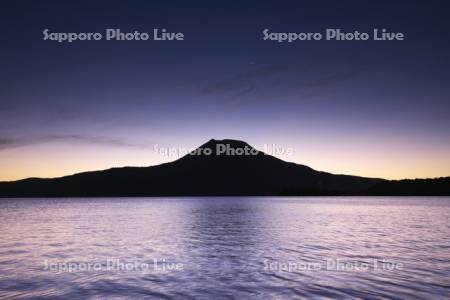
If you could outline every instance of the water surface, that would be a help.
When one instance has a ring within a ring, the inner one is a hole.
[[[450,296],[450,197],[301,197],[277,198],[226,197],[222,198],[84,198],[62,199],[0,199],[0,298],[116,298],[209,299],[332,298],[378,298],[382,297],[403,299],[446,298]]]

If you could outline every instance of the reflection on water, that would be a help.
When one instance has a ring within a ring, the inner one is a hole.
[[[335,298],[447,298],[450,294],[450,198],[444,197],[389,198],[385,197],[235,198],[138,198],[82,199],[0,199],[0,297],[39,298],[69,297],[84,298],[88,297],[173,298],[213,299],[330,297]]]

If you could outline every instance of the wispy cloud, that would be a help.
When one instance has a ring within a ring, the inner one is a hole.
[[[273,65],[260,68],[239,73],[229,78],[219,81],[210,83],[203,87],[201,91],[204,94],[210,94],[214,93],[227,92],[231,90],[241,89],[243,85],[248,85],[248,81],[255,80],[255,79],[268,77],[272,75],[282,73],[296,68],[292,66],[280,65]]]
[[[199,91],[204,95],[227,95],[227,100],[240,98],[259,91],[263,90],[269,86],[273,88],[274,85],[281,85],[285,84],[287,89],[291,87],[296,90],[300,90],[311,92],[311,90],[335,84],[357,76],[368,67],[363,64],[356,63],[339,66],[331,63],[329,64],[324,63],[322,68],[312,68],[312,65],[274,65],[262,67],[238,73],[228,78],[207,84]]]
[[[77,143],[94,144],[107,146],[120,147],[142,148],[145,149],[150,147],[144,144],[140,144],[132,143],[125,141],[121,139],[114,138],[101,136],[88,136],[82,135],[72,134],[70,135],[52,135],[33,137],[9,138],[0,138],[0,150],[28,146],[38,144],[57,142],[66,143]]]

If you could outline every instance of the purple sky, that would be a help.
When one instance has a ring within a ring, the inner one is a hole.
[[[141,1],[113,4],[106,1],[81,1],[65,4],[55,1],[17,1],[2,5],[0,21],[3,29],[0,58],[2,87],[0,93],[0,181],[32,176],[53,177],[81,171],[128,165],[151,165],[176,159],[154,151],[161,147],[193,148],[212,138],[242,139],[262,150],[265,144],[294,149],[292,154],[276,154],[281,158],[331,172],[390,178],[404,178],[448,176],[450,167],[450,59],[449,8],[445,1],[347,1],[340,4],[336,1],[251,2],[235,3],[167,2],[163,4]],[[323,32],[327,27],[370,32],[376,27],[405,33],[406,41],[305,41],[288,44],[262,40],[265,27],[275,32]],[[99,41],[64,43],[41,40],[45,27],[55,32],[103,32],[105,28],[119,28],[123,31],[151,32],[155,27],[184,33],[185,41]]]

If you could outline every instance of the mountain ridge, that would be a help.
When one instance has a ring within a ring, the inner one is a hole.
[[[95,197],[138,196],[247,196],[314,195],[450,195],[450,177],[435,179],[418,179],[414,182],[394,181],[378,178],[372,178],[350,175],[335,174],[315,170],[307,166],[285,161],[257,150],[244,141],[229,139],[218,140],[211,139],[188,154],[174,161],[147,167],[123,167],[83,172],[55,178],[28,178],[16,181],[0,182],[0,197]]]

